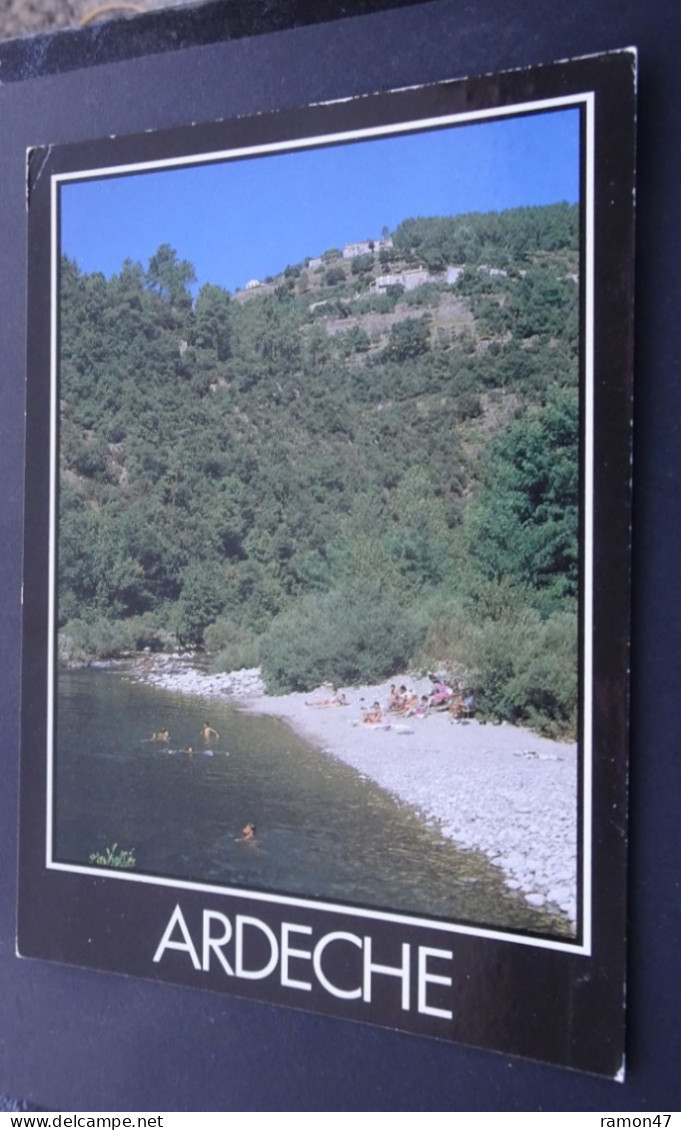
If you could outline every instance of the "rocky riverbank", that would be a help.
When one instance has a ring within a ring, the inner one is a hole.
[[[145,656],[135,661],[129,675],[170,691],[238,705],[247,710],[281,717],[325,753],[349,764],[407,804],[415,808],[445,836],[464,848],[479,850],[503,871],[507,887],[523,894],[528,903],[576,922],[577,834],[577,744],[556,742],[515,726],[482,724],[474,720],[456,723],[446,714],[432,714],[422,718],[388,718],[382,725],[368,726],[361,722],[362,711],[375,702],[387,704],[389,683],[342,689],[347,705],[321,706],[333,693],[326,687],[310,694],[266,695],[258,668],[220,674],[203,673],[184,656]],[[394,679],[421,694],[430,689],[430,681],[402,676]]]

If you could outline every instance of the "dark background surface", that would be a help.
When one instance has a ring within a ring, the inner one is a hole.
[[[678,940],[681,936],[679,701],[679,606],[676,581],[679,539],[681,393],[679,185],[680,181],[681,13],[676,0],[661,0],[652,9],[639,0],[576,0],[562,8],[544,0],[442,0],[318,24],[319,19],[388,7],[385,3],[312,4],[214,1],[206,5],[0,47],[0,197],[3,203],[0,276],[2,415],[0,419],[0,479],[2,483],[0,579],[0,716],[3,722],[5,787],[0,798],[2,888],[0,904],[0,1088],[53,1110],[395,1111],[530,1110],[679,1110],[680,1002]],[[622,1085],[484,1052],[218,996],[14,958],[22,508],[24,452],[25,254],[23,171],[26,146],[144,129],[150,116],[178,126],[196,118],[240,114],[541,62],[632,45],[640,49],[635,496],[634,613],[628,1080]]]

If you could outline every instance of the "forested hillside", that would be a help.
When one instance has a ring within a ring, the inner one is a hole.
[[[113,278],[83,273],[66,258],[61,271],[59,617],[63,653],[112,654],[126,648],[190,645],[209,648],[225,668],[261,663],[270,690],[308,689],[326,678],[340,684],[381,678],[406,668],[465,670],[484,713],[567,731],[573,725],[576,702],[578,262],[578,213],[567,204],[490,214],[409,219],[352,259],[333,249],[233,295],[209,283],[192,299],[193,267],[164,244],[145,268],[127,260]]]

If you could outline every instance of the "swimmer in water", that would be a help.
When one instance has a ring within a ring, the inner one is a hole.
[[[165,729],[154,733],[143,741],[150,742],[168,742],[170,738],[170,733],[168,729]]]
[[[190,756],[191,756],[195,753],[193,746],[189,745],[182,751]]]
[[[250,842],[254,840],[256,835],[256,827],[254,823],[248,822],[242,830],[242,836],[235,838],[235,842]]]
[[[212,739],[219,740],[220,735],[215,729],[211,727],[207,721],[203,724],[201,732],[203,740],[207,742]]]

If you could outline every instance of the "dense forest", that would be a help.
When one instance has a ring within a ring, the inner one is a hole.
[[[408,219],[351,258],[334,248],[234,294],[208,283],[193,297],[194,267],[163,244],[145,267],[128,259],[114,277],[85,273],[65,257],[60,276],[60,423],[59,632],[63,659],[183,646],[207,649],[223,669],[260,664],[270,691],[307,690],[326,679],[340,685],[418,669],[464,675],[477,696],[479,713],[566,733],[575,726],[578,563],[578,209],[564,204],[496,213]]]

